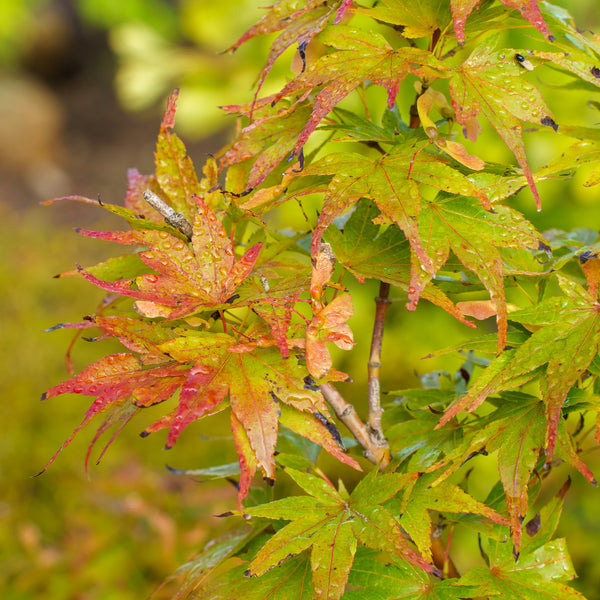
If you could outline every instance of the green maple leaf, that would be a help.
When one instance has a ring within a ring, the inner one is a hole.
[[[428,511],[458,513],[471,513],[484,516],[497,524],[506,524],[506,520],[493,509],[478,501],[465,492],[457,485],[448,481],[442,481],[437,485],[432,485],[437,474],[429,474],[421,476],[411,487],[406,488],[400,522],[401,526],[405,529],[417,546],[424,557],[428,560],[432,561],[431,544],[432,521]]]
[[[573,172],[578,168],[587,166],[589,171],[583,185],[587,187],[597,185],[600,181],[600,134],[597,129],[582,127],[566,126],[560,130],[563,134],[580,140],[569,147],[558,157],[550,162],[547,166],[542,168],[538,173],[542,175],[551,175],[564,172]]]
[[[482,452],[489,454],[495,452],[500,479],[505,496],[513,544],[513,551],[518,555],[522,542],[522,524],[528,509],[528,490],[532,473],[539,464],[539,458],[544,446],[546,428],[544,416],[546,405],[536,397],[519,392],[503,392],[499,398],[493,398],[489,401],[496,407],[492,413],[469,422],[450,424],[450,431],[442,440],[451,439],[457,429],[463,433],[453,448],[449,443],[444,446],[445,454],[440,456],[436,462],[429,461],[425,470],[438,476],[433,485],[443,480],[473,455]],[[593,480],[593,475],[583,463],[573,447],[570,435],[561,420],[557,433],[557,450],[563,459],[577,469],[587,478]],[[416,434],[413,440],[408,433],[407,446],[422,445],[428,442],[431,437],[435,443],[437,437],[433,433],[421,430],[426,428],[418,426],[423,418],[428,426],[431,418],[427,414],[420,415],[414,426]]]
[[[372,550],[364,548],[358,548],[353,566],[349,576],[348,583],[351,590],[344,594],[343,600],[424,600],[457,600],[467,597],[470,587],[457,585],[455,580],[432,580],[421,570],[404,561],[400,561],[395,557],[382,557]]]
[[[394,423],[385,431],[394,459],[401,462],[407,460],[406,470],[413,472],[421,472],[428,469],[443,457],[462,445],[464,434],[463,428],[450,425],[436,431],[435,426],[439,420],[439,416],[421,410],[416,417],[400,422],[393,420],[394,410],[386,410],[386,421]]]
[[[451,19],[451,13],[447,0],[417,0],[408,4],[399,0],[383,0],[371,8],[356,7],[355,12],[359,14],[364,14],[379,21],[402,27],[402,35],[407,38],[419,38],[432,35],[436,30],[445,31]]]
[[[315,598],[338,599],[343,594],[358,544],[395,555],[428,572],[435,569],[409,545],[393,515],[381,504],[396,494],[414,479],[414,475],[383,474],[377,475],[375,471],[366,476],[349,496],[342,489],[339,493],[330,483],[319,477],[289,468],[285,470],[310,496],[290,497],[245,510],[251,516],[292,521],[278,531],[260,550],[249,566],[246,575],[261,575],[287,558],[311,547],[311,564]]]
[[[264,574],[250,585],[244,575],[247,563],[236,568],[227,573],[225,577],[221,576],[215,581],[210,581],[203,589],[211,600],[227,600],[240,597],[249,600],[315,600],[310,561],[306,555],[300,555],[286,561],[278,567]]]
[[[540,598],[562,600],[576,599],[585,600],[582,594],[564,583],[574,578],[575,574],[564,539],[558,539],[547,543],[530,553],[523,553],[516,562],[509,545],[491,540],[488,551],[489,567],[475,567],[459,580],[459,584],[472,587],[469,597],[486,596],[500,596],[509,600],[539,600]]]
[[[502,350],[506,343],[507,321],[507,310],[504,289],[504,273],[502,256],[498,248],[528,248],[536,250],[547,248],[545,240],[523,216],[513,209],[500,205],[495,205],[493,212],[487,211],[465,198],[459,197],[439,197],[424,207],[419,216],[421,239],[427,240],[425,247],[427,254],[433,258],[434,273],[448,260],[450,250],[468,270],[474,272],[487,289],[495,306],[498,328],[498,351]],[[413,272],[417,278],[417,282],[413,279],[413,297],[418,296],[423,286],[431,280],[432,274],[425,272],[421,269],[414,268]]]
[[[325,192],[323,208],[313,233],[312,247],[313,255],[317,250],[323,233],[336,217],[365,197],[373,200],[381,212],[380,221],[396,223],[404,233],[414,256],[411,265],[411,274],[408,287],[409,297],[409,310],[414,310],[425,286],[442,263],[438,259],[433,261],[420,233],[417,218],[421,214],[423,202],[419,185],[429,186],[442,191],[477,197],[485,202],[485,197],[475,185],[464,175],[433,155],[417,151],[424,147],[417,141],[413,141],[396,148],[393,153],[375,159],[361,155],[350,153],[328,155],[305,170],[305,175],[323,175],[332,176]],[[443,303],[446,311],[452,306],[439,293],[435,299],[433,292],[428,299],[439,304]],[[445,253],[430,245],[442,257]],[[429,273],[429,279],[422,272]]]
[[[516,378],[522,380],[533,377],[538,369],[545,367],[542,390],[547,422],[546,447],[547,460],[551,460],[554,450],[562,406],[568,393],[597,354],[600,337],[600,326],[597,300],[579,285],[558,275],[559,282],[565,297],[553,297],[543,301],[531,309],[525,309],[511,314],[511,320],[539,328],[519,347],[505,352],[493,360],[480,376],[475,380],[468,392],[448,409],[440,421],[441,426],[463,410],[472,411],[484,401],[487,396],[514,387]],[[564,368],[564,363],[569,360],[569,369]]]
[[[325,233],[327,241],[331,243],[336,259],[361,282],[366,278],[384,281],[402,289],[408,293],[411,286],[411,264],[410,243],[397,227],[389,227],[381,234],[381,228],[372,221],[379,216],[380,212],[374,203],[365,200],[358,202],[357,207],[345,224],[343,233],[333,226]],[[450,299],[438,288],[428,283],[421,292],[421,297],[442,308],[465,324],[473,326],[462,314]]]
[[[500,478],[505,493],[512,535],[514,552],[519,553],[521,546],[521,524],[528,507],[528,486],[532,472],[538,462],[540,450],[543,446],[545,431],[543,415],[545,406],[536,398],[521,394],[505,394],[486,427],[483,422],[478,424],[481,429],[481,437],[486,438],[485,447],[488,452],[498,451],[497,459]]]
[[[533,175],[527,161],[522,134],[522,122],[545,124],[554,128],[558,128],[549,109],[535,86],[522,77],[526,71],[514,57],[520,53],[507,49],[495,51],[496,40],[494,36],[475,49],[463,63],[458,66],[450,78],[450,92],[456,120],[468,132],[474,121],[480,113],[484,115],[513,153],[525,176],[535,198],[537,207],[541,206]]]

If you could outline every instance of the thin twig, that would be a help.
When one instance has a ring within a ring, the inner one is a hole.
[[[160,197],[150,190],[143,191],[143,198],[156,210],[160,213],[168,224],[179,230],[190,239],[192,238],[193,230],[192,226],[182,213],[177,212],[170,206],[163,201]]]
[[[368,424],[370,431],[371,437],[377,445],[387,448],[388,444],[382,431],[381,418],[383,411],[381,407],[380,394],[380,385],[379,376],[381,365],[381,353],[385,319],[386,313],[391,302],[389,298],[390,285],[384,282],[380,282],[379,296],[375,299],[376,307],[373,331],[368,366],[368,393],[369,415]]]
[[[321,392],[338,417],[351,432],[357,441],[364,449],[364,456],[374,464],[379,464],[381,469],[385,468],[389,464],[390,458],[389,450],[387,446],[383,447],[377,444],[373,438],[368,427],[360,419],[352,405],[348,403],[331,383],[325,383],[320,386]]]

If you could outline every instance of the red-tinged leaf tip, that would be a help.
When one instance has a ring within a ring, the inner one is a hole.
[[[231,511],[226,511],[226,512],[219,514],[213,516],[217,518],[222,518],[232,516],[234,516],[235,513]]]
[[[518,10],[524,18],[530,22],[549,42],[553,42],[555,39],[544,20],[540,11],[537,0],[501,0],[502,4],[510,8]]]
[[[47,393],[45,392],[41,395],[40,400],[41,401],[43,401],[47,399]]]
[[[66,200],[73,201],[77,201],[89,204],[98,205],[98,201],[94,199],[87,198],[82,196],[63,196],[65,197],[60,197],[49,200],[46,200],[40,203],[41,205],[46,206],[57,202]]]
[[[468,17],[476,5],[479,4],[480,0],[451,0],[451,8],[453,16],[453,23],[456,37],[459,44],[463,45],[465,41],[464,28]]]
[[[175,122],[176,104],[178,99],[179,93],[179,89],[174,89],[171,95],[168,100],[167,108],[164,114],[163,119],[161,123],[160,130],[162,132],[173,128]]]
[[[333,24],[336,25],[340,23],[349,7],[352,5],[353,0],[343,0],[343,1],[340,7],[338,8]]]
[[[143,438],[149,437],[148,436],[152,433],[145,430],[141,432],[140,432],[139,436]]]

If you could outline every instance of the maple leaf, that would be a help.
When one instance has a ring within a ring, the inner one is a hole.
[[[469,587],[457,585],[455,580],[446,580],[432,579],[421,570],[393,556],[382,559],[375,551],[365,548],[359,547],[348,580],[348,591],[343,595],[344,600],[363,600],[367,598],[375,598],[379,600],[395,600],[401,598],[405,600],[458,600],[468,597]]]
[[[471,513],[483,515],[496,524],[506,524],[506,520],[494,510],[482,503],[476,500],[456,485],[445,480],[436,485],[432,485],[436,475],[427,474],[422,476],[411,486],[407,486],[402,504],[402,514],[400,522],[427,561],[432,561],[431,542],[432,523],[429,511],[465,513]]]
[[[387,509],[380,505],[393,496],[414,479],[414,475],[383,474],[378,475],[373,471],[363,479],[349,496],[344,490],[338,492],[327,480],[287,467],[286,472],[309,496],[291,497],[248,509],[244,512],[252,516],[292,521],[276,533],[261,549],[250,564],[246,575],[260,575],[290,556],[311,548],[311,564],[315,597],[334,600],[342,596],[358,544],[393,554],[428,572],[434,572],[434,567],[420,556],[406,541],[398,523]]]
[[[134,407],[158,403],[170,397],[185,379],[185,370],[178,365],[168,364],[156,366],[150,369],[144,368],[139,359],[130,353],[119,353],[106,356],[91,364],[74,377],[51,388],[41,398],[46,399],[66,393],[74,393],[96,397],[87,411],[82,422],[48,462],[43,470],[47,469],[63,449],[71,443],[77,433],[97,415],[110,410],[123,413],[124,404],[136,395],[139,400],[133,399],[131,403]],[[101,425],[100,432],[114,422],[116,417],[109,415],[106,425]],[[126,418],[133,416],[125,407]],[[88,453],[88,457],[94,443],[98,436],[95,437]]]
[[[181,213],[189,220],[195,208],[194,197],[201,192],[197,175],[191,159],[187,155],[184,144],[173,131],[175,119],[176,106],[179,90],[175,90],[169,99],[167,108],[161,123],[155,155],[156,169],[155,175],[157,183],[169,200],[169,204],[177,211]]]
[[[405,234],[413,251],[426,271],[433,274],[435,267],[430,257],[425,250],[416,219],[420,213],[422,200],[419,184],[452,193],[475,196],[485,202],[485,197],[466,176],[440,161],[436,156],[417,151],[424,147],[413,141],[397,148],[391,153],[377,159],[353,153],[330,154],[305,169],[303,175],[325,175],[332,176],[325,193],[322,210],[313,233],[312,252],[316,253],[323,233],[336,217],[342,214],[362,198],[370,198],[374,200],[383,215],[382,220],[395,222]],[[418,298],[418,293],[411,298],[414,307]],[[414,288],[416,283],[413,276],[410,286]]]
[[[581,167],[591,167],[583,184],[584,186],[589,187],[596,185],[600,182],[600,135],[597,129],[573,126],[566,126],[560,130],[565,135],[579,140],[570,146],[559,156],[550,162],[537,173],[543,175],[553,175],[557,173],[572,172]]]
[[[361,282],[368,278],[387,282],[409,293],[411,276],[411,259],[409,242],[397,227],[388,227],[381,233],[381,227],[372,222],[380,213],[375,203],[362,199],[344,226],[343,234],[335,227],[330,227],[325,234],[327,241],[331,243],[337,260]],[[421,292],[421,297],[438,306],[465,324],[474,327],[443,292],[431,284],[427,284]]]
[[[450,77],[450,92],[457,122],[467,129],[480,112],[482,113],[507,145],[521,167],[534,196],[539,211],[541,203],[532,173],[527,161],[522,134],[521,121],[551,126],[554,130],[558,128],[550,111],[536,87],[521,76],[527,72],[514,57],[519,54],[508,49],[493,51],[497,41],[494,36],[475,49]]]
[[[274,112],[269,106],[267,110],[259,110],[254,121],[242,129],[234,142],[225,148],[219,162],[219,169],[223,169],[250,159],[254,159],[244,188],[240,190],[231,190],[244,195],[262,183],[267,176],[292,150],[310,115],[310,105],[306,100],[281,106]],[[221,107],[229,112],[248,112],[251,107],[233,106]],[[248,208],[255,208],[255,202]]]
[[[357,468],[356,461],[337,450],[326,427],[318,425],[315,412],[330,418],[321,393],[305,383],[305,372],[294,358],[284,359],[278,351],[271,348],[253,352],[237,349],[234,338],[225,334],[207,334],[188,336],[168,341],[160,345],[160,350],[178,361],[197,365],[195,372],[189,371],[192,378],[189,398],[181,399],[177,408],[145,431],[150,432],[166,427],[171,428],[167,444],[172,445],[182,429],[196,418],[196,406],[202,411],[207,398],[214,397],[214,406],[229,393],[234,437],[239,454],[243,485],[240,486],[240,500],[244,497],[255,469],[259,466],[266,478],[275,478],[274,456],[278,425],[283,403],[307,415],[295,418],[286,413],[284,424],[319,443],[341,460]]]
[[[258,77],[258,83],[253,106],[255,105],[257,96],[268,74],[279,56],[290,46],[297,44],[300,54],[305,62],[305,50],[310,41],[333,19],[333,23],[338,24],[351,3],[347,0],[335,0],[331,2],[324,2],[320,0],[308,0],[300,9],[296,0],[280,0],[270,7],[270,12],[240,37],[228,50],[233,51],[247,41],[259,35],[282,31],[272,44],[267,60]]]
[[[553,456],[561,410],[567,394],[597,354],[600,331],[598,302],[577,284],[558,275],[558,281],[566,297],[553,297],[539,303],[533,310],[525,309],[511,314],[511,320],[539,328],[517,349],[506,351],[496,358],[490,364],[471,386],[468,392],[446,411],[438,426],[442,425],[463,410],[473,411],[491,394],[514,387],[516,378],[532,378],[537,369],[545,365],[545,376],[543,380],[543,397],[546,407],[547,430],[546,435],[546,455],[549,462]],[[563,364],[568,356],[569,370],[565,369]],[[593,481],[593,476],[587,471],[586,477]]]
[[[441,457],[449,455],[455,449],[461,446],[464,434],[463,430],[450,424],[436,431],[435,425],[439,420],[439,416],[425,411],[420,411],[417,418],[408,419],[399,422],[400,416],[396,419],[393,425],[386,429],[386,437],[390,444],[390,448],[395,460],[401,461],[408,460],[406,469],[412,472],[423,472],[433,465],[439,466],[438,462]],[[393,419],[395,414],[394,409],[386,409],[386,422]],[[442,394],[446,399],[448,394]]]
[[[316,598],[313,585],[310,561],[304,554],[287,560],[283,564],[261,576],[256,585],[249,585],[244,573],[247,562],[233,569],[224,576],[219,576],[215,581],[211,581],[199,591],[204,591],[207,597],[230,598],[242,597],[248,600],[312,600]],[[248,553],[245,553],[241,558],[248,559]],[[260,537],[256,542],[261,542]]]
[[[456,37],[459,44],[463,44],[465,40],[464,28],[468,17],[472,11],[480,2],[480,0],[450,0],[450,4],[452,13],[453,23]]]
[[[326,346],[328,342],[334,343],[339,349],[350,350],[354,344],[352,331],[346,322],[353,314],[352,298],[350,294],[344,293],[335,298],[326,306],[314,316],[306,330],[306,354],[307,368],[312,377],[317,380],[327,376],[332,366],[332,360]]]
[[[518,10],[524,18],[528,20],[548,41],[553,42],[554,38],[544,20],[540,11],[538,0],[501,0],[502,4],[510,8]]]
[[[109,335],[114,335],[129,349],[140,354],[124,353],[104,357],[74,377],[48,390],[44,398],[70,393],[77,393],[96,397],[82,421],[58,452],[71,442],[76,433],[94,417],[110,409],[125,408],[128,417],[137,409],[161,403],[180,390],[176,408],[145,429],[144,436],[164,428],[169,428],[166,447],[173,446],[181,433],[191,422],[228,407],[225,401],[229,398],[234,439],[240,460],[241,474],[239,502],[245,497],[256,468],[260,468],[266,477],[275,478],[274,455],[279,419],[292,430],[316,442],[343,462],[360,470],[356,461],[341,451],[330,430],[323,422],[332,419],[319,389],[305,384],[306,372],[292,356],[285,360],[278,350],[269,348],[251,351],[239,348],[235,338],[227,334],[199,332],[177,337],[171,329],[118,317],[99,317],[95,323]],[[99,430],[99,435],[113,422],[112,417]]]
[[[485,162],[478,157],[469,155],[465,147],[461,144],[452,140],[448,140],[439,133],[436,125],[429,115],[430,111],[433,109],[437,110],[444,118],[453,118],[453,114],[446,98],[443,94],[431,88],[427,88],[417,99],[417,110],[422,125],[428,137],[435,146],[441,151],[446,153],[462,164],[474,170],[480,170],[484,168]],[[489,205],[486,198],[486,205],[489,209]],[[423,87],[419,85],[418,88]]]
[[[332,360],[326,347],[327,342],[332,342],[341,349],[350,350],[353,345],[353,334],[346,322],[353,314],[352,297],[347,293],[343,293],[332,300],[329,304],[325,305],[323,300],[324,288],[332,276],[335,263],[335,258],[328,244],[321,244],[317,255],[313,262],[312,274],[310,286],[311,306],[313,313],[313,317],[306,329],[305,343],[307,367],[311,376],[317,380],[327,376],[332,366]]]
[[[550,41],[555,41],[543,18],[539,8],[537,0],[501,0],[502,4],[510,8],[518,10],[524,18],[528,20],[543,35]],[[481,0],[451,0],[451,7],[456,38],[459,43],[463,44],[465,40],[464,28],[467,19],[475,7],[481,3]]]
[[[451,250],[465,267],[476,274],[489,292],[491,301],[494,303],[498,326],[498,352],[502,351],[506,343],[507,321],[507,309],[504,288],[503,260],[498,248],[529,248],[537,250],[548,248],[545,240],[521,214],[514,210],[502,205],[494,205],[494,211],[490,212],[462,197],[444,197],[430,202],[421,212],[419,216],[421,238],[427,240],[426,249],[428,255],[434,257],[433,265],[436,271],[447,261]],[[412,280],[414,288],[413,296],[418,297],[422,288],[431,278],[431,274],[423,272],[415,260]]]
[[[401,27],[402,36],[408,38],[419,38],[433,35],[437,30],[445,31],[451,19],[451,14],[446,0],[417,0],[408,4],[398,0],[383,0],[371,8],[358,7],[353,11],[359,14],[364,14],[380,21]]]
[[[144,245],[149,249],[139,252],[139,257],[154,273],[140,275],[133,281],[108,282],[100,280],[90,273],[82,270],[81,274],[84,278],[107,291],[139,299],[135,306],[142,315],[152,317],[158,316],[177,319],[203,309],[216,308],[228,303],[236,290],[252,271],[262,245],[256,244],[237,260],[232,242],[211,209],[200,198],[196,198],[196,216],[193,226],[192,247],[168,232],[143,229],[119,232],[105,232],[78,230],[82,235],[129,245]]]
[[[497,451],[497,461],[500,478],[505,495],[513,544],[513,551],[517,556],[521,550],[522,530],[521,525],[528,509],[528,491],[531,475],[539,460],[539,456],[544,444],[545,429],[544,420],[544,405],[538,398],[519,392],[504,392],[499,400],[495,398],[490,402],[497,408],[490,415],[476,419],[471,427],[478,432],[475,436],[461,438],[453,448],[448,448],[446,455],[436,463],[428,465],[428,471],[434,473],[445,465],[460,464],[469,457],[484,450],[487,454]],[[560,434],[561,440],[567,440],[566,430]],[[447,471],[442,477],[448,477]]]
[[[315,97],[311,116],[299,137],[293,150],[293,154],[298,154],[308,138],[320,122],[342,99],[368,79],[371,83],[383,86],[388,92],[388,108],[394,104],[400,82],[409,74],[436,78],[446,71],[446,67],[430,52],[414,47],[393,48],[385,38],[377,32],[369,31],[338,25],[325,31],[319,36],[319,40],[328,46],[333,46],[336,50],[320,58],[286,85],[274,98],[274,103],[291,94],[305,93],[319,86],[324,86]]]
[[[459,584],[472,587],[471,594],[479,596],[503,596],[509,598],[521,598],[525,600],[537,600],[541,597],[558,600],[572,599],[584,600],[583,594],[563,583],[576,577],[573,566],[569,557],[564,539],[558,539],[547,543],[528,554],[523,553],[516,562],[507,544],[491,540],[488,547],[489,566],[473,568],[459,580]]]

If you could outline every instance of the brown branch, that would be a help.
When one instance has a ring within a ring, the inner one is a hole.
[[[143,196],[147,203],[149,204],[162,215],[166,223],[179,230],[189,239],[192,239],[193,230],[192,226],[182,213],[177,212],[170,206],[163,201],[160,197],[150,190],[143,191]]]
[[[379,445],[372,435],[368,426],[363,423],[357,414],[353,405],[347,402],[338,391],[331,383],[325,383],[320,386],[322,394],[333,409],[337,416],[351,432],[357,441],[364,449],[364,456],[374,464],[379,464],[381,469],[385,468],[389,464],[390,458],[389,449],[387,445],[383,446]]]
[[[371,437],[380,447],[388,447],[388,444],[383,433],[381,423],[381,416],[383,412],[380,399],[380,385],[379,376],[381,365],[381,353],[384,328],[385,318],[390,302],[389,296],[390,284],[381,281],[378,297],[375,299],[376,307],[373,331],[368,366],[368,395],[369,413],[368,426],[370,430]]]

